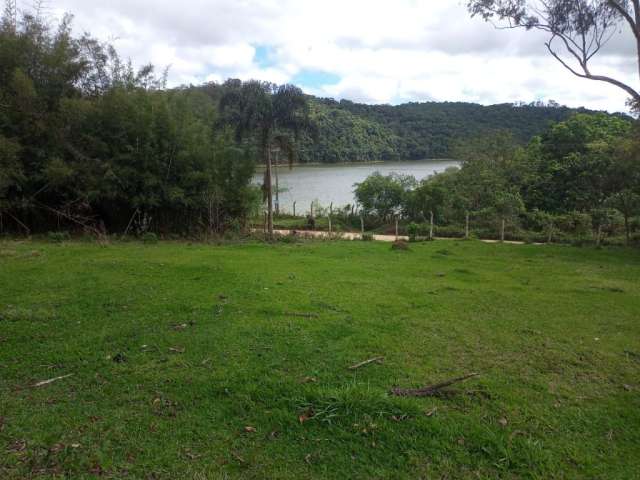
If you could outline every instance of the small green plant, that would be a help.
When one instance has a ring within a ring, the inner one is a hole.
[[[52,243],[61,243],[70,239],[70,234],[66,231],[58,231],[54,232],[48,232],[47,237]]]
[[[297,243],[299,242],[299,238],[294,234],[290,234],[288,235],[280,235],[276,236],[276,240],[281,243],[288,244],[292,244]]]
[[[151,232],[147,232],[142,235],[141,239],[143,243],[148,244],[154,244],[158,243],[158,237],[155,233]]]
[[[407,226],[407,232],[409,237],[409,241],[412,242],[416,242],[417,240],[418,235],[419,227],[416,223],[412,222]]]

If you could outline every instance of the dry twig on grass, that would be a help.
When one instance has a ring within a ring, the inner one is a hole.
[[[57,377],[42,381],[38,382],[37,383],[32,386],[34,387],[39,387],[44,386],[49,384],[72,376],[74,374],[68,374],[66,375]]]
[[[355,370],[366,365],[368,365],[375,362],[377,363],[381,363],[384,359],[384,357],[383,356],[379,356],[364,361],[354,365],[353,365],[347,368],[350,370]]]
[[[395,388],[391,390],[391,394],[396,396],[411,397],[425,397],[432,396],[442,393],[441,390],[446,387],[459,382],[478,376],[478,373],[472,373],[467,375],[448,380],[440,383],[428,386],[418,389],[409,389]]]

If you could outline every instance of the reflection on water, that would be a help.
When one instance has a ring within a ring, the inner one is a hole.
[[[384,175],[394,172],[400,174],[411,175],[420,180],[451,167],[459,166],[458,162],[451,160],[425,160],[423,161],[397,162],[386,162],[371,164],[348,164],[309,166],[296,166],[291,170],[285,166],[278,166],[278,175],[280,208],[281,212],[291,212],[293,208],[293,202],[296,201],[296,213],[309,212],[311,202],[318,200],[323,207],[333,203],[335,207],[355,203],[353,192],[355,183],[361,182],[368,176],[377,171]],[[263,170],[255,174],[255,183],[261,183],[263,178]],[[275,189],[275,171],[273,181]]]

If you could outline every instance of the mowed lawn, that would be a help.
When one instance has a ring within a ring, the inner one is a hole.
[[[255,243],[219,246],[181,243],[96,245],[85,243],[0,242],[0,479],[34,478],[259,479],[428,479],[527,478],[550,479],[631,479],[640,476],[640,251],[540,246],[489,245],[478,242],[441,241],[412,245],[409,252],[392,251],[389,244],[366,242],[327,242],[267,245]],[[453,386],[457,394],[436,398],[400,398],[389,395],[391,387],[419,387],[473,372],[481,376]],[[385,361],[349,370],[350,365],[381,355]],[[36,382],[71,374],[67,377],[37,388]]]

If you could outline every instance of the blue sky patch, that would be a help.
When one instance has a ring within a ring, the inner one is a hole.
[[[273,47],[266,45],[259,45],[255,47],[255,53],[254,60],[257,65],[261,68],[267,68],[275,65],[275,50]]]
[[[317,70],[305,70],[307,69],[301,71],[292,78],[291,83],[301,86],[315,88],[327,85],[331,85],[339,83],[340,77],[337,75]]]

